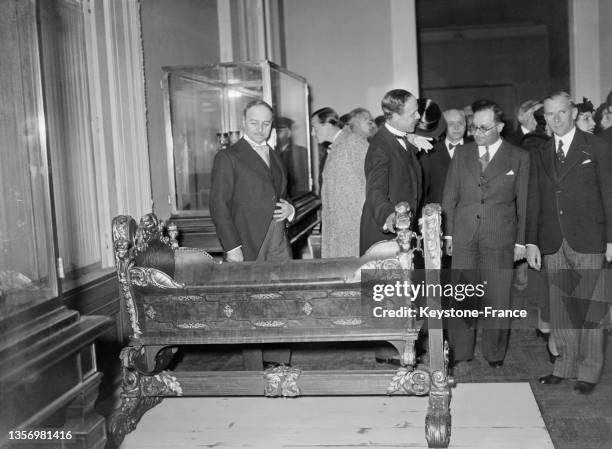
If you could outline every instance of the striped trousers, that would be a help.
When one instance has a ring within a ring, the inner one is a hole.
[[[544,256],[544,266],[549,282],[551,336],[554,340],[560,354],[555,362],[553,375],[564,378],[576,378],[581,381],[598,383],[602,370],[604,361],[604,331],[601,327],[595,328],[585,328],[584,324],[576,314],[580,314],[584,317],[589,315],[589,309],[601,305],[591,300],[597,281],[597,274],[603,269],[604,253],[587,254],[575,252],[564,238],[560,248],[556,253]]]

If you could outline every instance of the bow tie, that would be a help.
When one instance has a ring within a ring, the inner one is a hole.
[[[401,135],[395,135],[395,137],[400,141],[402,141],[406,144],[407,148],[409,143],[410,143],[407,137],[407,135],[399,136]]]
[[[448,146],[449,151],[451,151],[455,149],[458,145],[459,144],[453,144],[449,143]]]

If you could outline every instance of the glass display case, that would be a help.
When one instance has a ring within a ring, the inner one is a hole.
[[[286,169],[288,182],[287,193],[296,208],[296,216],[288,231],[292,243],[304,235],[317,224],[320,201],[313,191],[313,166],[318,167],[318,152],[311,152],[308,106],[308,87],[305,79],[268,61],[224,63],[203,67],[183,66],[164,67],[162,81],[171,209],[172,216],[179,228],[181,245],[200,247],[214,253],[221,250],[209,212],[209,199],[212,168],[216,153],[225,149],[242,136],[243,109],[251,100],[262,99],[272,105],[275,112],[274,127],[269,143],[279,155]]]
[[[16,16],[0,34],[3,49],[8,58],[14,61],[14,65],[3,67],[0,83],[3,99],[3,109],[0,132],[3,137],[3,145],[0,149],[2,160],[0,164],[0,336],[3,330],[2,321],[57,296],[58,286],[56,273],[48,159],[45,135],[46,130],[38,55],[37,31],[34,24],[35,4],[31,2],[24,2],[13,10],[12,4],[2,4],[5,16]]]
[[[243,110],[247,103],[255,99],[262,99],[272,105],[275,111],[275,128],[270,144],[280,155],[288,174],[288,192],[291,198],[312,190],[311,161],[308,114],[308,88],[305,79],[267,61],[226,63],[202,67],[164,67],[163,83],[170,187],[173,216],[197,216],[208,213],[208,205],[212,165],[216,152],[226,148],[241,137]]]

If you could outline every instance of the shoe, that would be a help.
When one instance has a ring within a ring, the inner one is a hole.
[[[550,332],[544,332],[537,328],[535,329],[536,335],[537,337],[542,339],[543,341],[548,342],[550,337]]]
[[[393,357],[389,358],[375,357],[375,362],[383,364],[381,363],[390,364],[396,366],[401,366],[400,360],[399,358],[395,358]]]
[[[558,350],[557,352],[555,341],[552,339],[548,339],[546,347],[548,354],[550,363],[554,364],[559,355]]]
[[[556,355],[551,352],[547,344],[547,350],[550,363],[554,365],[556,361],[556,360],[559,356],[558,354]]]
[[[490,367],[495,369],[499,368],[503,366],[503,361],[488,361],[488,363]]]
[[[538,378],[538,382],[541,384],[548,385],[556,385],[562,382],[563,380],[564,379],[553,374],[549,374],[549,375]]]
[[[596,385],[597,384],[589,382],[583,381],[576,381],[576,382],[573,388],[577,393],[582,394],[590,394],[594,389]]]

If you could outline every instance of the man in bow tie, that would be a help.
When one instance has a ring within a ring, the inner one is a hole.
[[[453,109],[445,110],[443,114],[446,124],[446,138],[435,143],[432,151],[420,154],[420,160],[423,170],[424,204],[435,203],[441,204],[444,185],[449,165],[455,153],[456,148],[466,143],[465,137],[466,127],[466,118],[463,110]],[[469,141],[474,140],[470,138]]]
[[[285,230],[286,219],[291,221],[295,212],[293,206],[286,200],[287,190],[287,177],[280,158],[267,144],[273,124],[273,108],[262,100],[254,100],[245,107],[243,118],[244,137],[226,150],[219,151],[215,157],[212,173],[210,200],[210,211],[220,241],[228,262],[253,261],[285,261],[291,258]]]
[[[381,106],[386,120],[371,140],[365,158],[366,196],[362,212],[360,226],[360,254],[363,255],[370,246],[377,242],[395,238],[393,223],[395,215],[394,209],[396,204],[403,201],[408,202],[416,217],[422,194],[422,171],[416,155],[418,150],[408,139],[407,135],[413,132],[420,117],[416,98],[408,91],[401,89],[395,89],[386,93],[381,102]]]
[[[543,266],[549,279],[550,317],[553,337],[560,355],[556,358],[552,374],[539,378],[539,382],[546,385],[557,384],[568,378],[578,378],[573,388],[580,394],[590,394],[599,380],[604,362],[604,332],[599,322],[606,314],[608,304],[593,296],[604,260],[612,261],[612,156],[612,150],[606,142],[575,127],[577,112],[568,93],[556,92],[544,99],[544,116],[553,133],[553,139],[532,152],[532,172],[530,176],[527,233],[527,258],[529,265],[538,270]]]
[[[462,303],[451,299],[450,306],[457,309],[463,304],[469,304],[468,308],[476,308],[480,305],[500,309],[509,309],[513,262],[525,257],[525,228],[529,166],[529,153],[501,139],[500,134],[504,126],[502,110],[493,101],[481,100],[472,105],[474,114],[471,132],[475,141],[456,148],[448,172],[444,188],[442,203],[443,223],[446,254],[452,256],[453,275],[463,274],[464,280],[484,285],[484,297]],[[510,319],[484,317],[482,324],[482,354],[492,368],[502,367],[509,337]],[[476,332],[476,318],[466,319],[450,319],[448,325],[448,334],[454,363],[468,361],[473,358]]]

